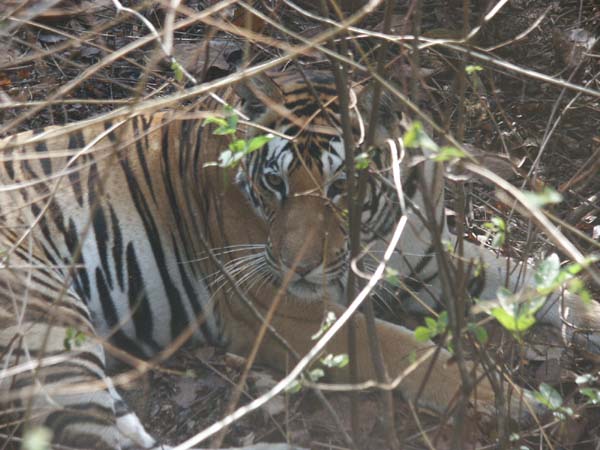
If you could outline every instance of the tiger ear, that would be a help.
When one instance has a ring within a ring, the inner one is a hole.
[[[378,116],[376,122],[375,138],[373,144],[374,146],[379,147],[383,146],[386,140],[397,138],[402,136],[402,122],[403,114],[399,107],[398,109],[398,104],[387,91],[383,90],[380,99],[378,106]],[[373,84],[366,86],[355,87],[354,90],[357,100],[357,106],[361,116],[354,119],[358,120],[362,120],[365,131],[369,128],[369,123],[373,101]]]
[[[283,94],[277,84],[265,73],[263,73],[243,82],[237,84],[235,88],[236,92],[243,102],[243,111],[251,120],[260,124],[267,124],[276,119],[277,115],[274,106],[283,104]]]

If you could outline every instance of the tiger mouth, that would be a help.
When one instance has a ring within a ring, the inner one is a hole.
[[[305,290],[317,293],[322,291],[327,287],[322,283],[317,284],[305,279],[301,279],[290,283],[290,286],[287,288],[291,287],[296,290]]]
[[[295,297],[306,300],[319,300],[325,297],[331,297],[336,298],[341,296],[341,290],[339,284],[331,280],[323,281],[319,283],[315,283],[306,279],[302,278],[297,280],[289,282],[285,287],[287,292]]]

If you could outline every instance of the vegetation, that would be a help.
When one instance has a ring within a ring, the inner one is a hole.
[[[259,151],[274,137],[268,129],[245,138],[249,123],[230,105],[237,97],[227,88],[261,71],[293,64],[303,68],[329,68],[372,89],[385,89],[410,117],[417,118],[402,136],[405,148],[427,148],[446,173],[448,222],[460,241],[446,250],[439,263],[461,268],[447,289],[453,292],[440,312],[427,311],[425,316],[407,313],[400,303],[366,304],[380,317],[412,327],[418,341],[433,341],[452,350],[459,365],[470,359],[491,372],[499,370],[504,380],[534,390],[536,399],[551,412],[539,424],[508,424],[499,399],[495,427],[470,425],[468,408],[459,408],[451,417],[418,415],[415,405],[398,399],[390,403],[387,389],[359,389],[365,386],[328,386],[323,379],[326,369],[352,365],[352,355],[324,354],[287,389],[282,407],[241,419],[225,438],[227,445],[242,445],[260,440],[289,441],[309,448],[481,448],[497,445],[503,448],[598,448],[600,437],[598,359],[563,344],[560,336],[548,330],[531,331],[549,293],[569,289],[587,302],[599,301],[600,207],[600,61],[598,54],[600,8],[594,0],[570,1],[488,2],[419,0],[323,2],[278,0],[238,1],[131,1],[66,0],[46,3],[44,7],[3,5],[0,10],[0,135],[77,121],[119,108],[135,111],[160,108],[186,109],[200,97],[211,95],[223,106],[200,120],[228,142],[215,166],[234,168],[246,154]],[[170,443],[179,442],[221,419],[244,366],[237,358],[208,349],[186,351],[140,375],[143,382],[121,387],[148,427]],[[500,255],[527,262],[537,261],[534,287],[522,293],[500,288],[494,298],[468,298],[466,285],[470,275],[477,275],[477,261],[464,261],[461,239],[477,243]],[[361,179],[370,175],[369,166],[377,154],[368,135],[357,148],[348,181],[356,191],[355,204],[360,204]],[[269,376],[257,368],[242,386],[241,405],[264,393]],[[37,427],[24,436],[24,449],[47,449],[49,430]],[[355,398],[335,392],[326,394],[333,417],[325,415],[315,390],[362,390]],[[87,338],[72,328],[63,340],[66,349],[81,347]],[[385,279],[398,290],[406,287],[393,267],[386,268]],[[316,342],[337,319],[328,315]],[[350,292],[356,293],[363,282],[352,274]],[[361,226],[345,210],[356,237]],[[375,386],[390,388],[384,373]],[[0,449],[6,433],[0,428]],[[507,186],[521,194],[518,199]]]

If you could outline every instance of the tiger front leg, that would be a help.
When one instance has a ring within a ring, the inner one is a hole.
[[[459,368],[448,351],[430,342],[418,342],[414,337],[414,333],[406,328],[376,319],[376,327],[384,360],[391,383],[406,399],[441,413],[449,412],[461,395],[462,380]],[[316,343],[311,337],[321,329],[325,311],[332,311],[338,318],[345,312],[344,307],[331,303],[325,308],[321,302],[308,303],[291,301],[283,305],[270,324],[300,356],[306,355]],[[355,355],[358,371],[358,382],[373,381],[377,378],[369,348],[369,339],[365,317],[361,314],[355,314],[355,320],[357,345]],[[469,373],[475,385],[470,395],[470,402],[476,410],[491,416],[496,413],[496,399],[495,392],[487,376],[467,363]],[[294,364],[286,350],[267,333],[256,360],[282,371],[289,370]],[[514,419],[519,420],[530,417],[531,411],[535,413],[544,411],[528,391],[515,389],[507,398],[511,398],[510,413]],[[237,335],[231,341],[230,351],[243,355],[248,354],[258,331],[247,325],[237,328]],[[349,354],[347,333],[348,328],[345,324],[326,346],[325,354]],[[329,369],[328,380],[335,383],[348,383],[350,379],[348,367]]]
[[[414,332],[401,326],[380,320],[375,320],[382,353],[391,385],[397,388],[406,399],[441,413],[448,413],[456,406],[458,400],[463,393],[461,372],[451,353],[431,342],[420,342],[415,339]],[[469,362],[465,362],[465,368],[473,386],[468,394],[470,403],[476,411],[491,416],[497,413],[496,394],[489,377],[498,377],[495,373],[487,374]],[[365,316],[358,314],[356,318],[357,354],[360,381],[375,380],[376,375],[369,348],[369,340]],[[516,388],[509,394],[506,390],[506,383],[502,383],[505,398],[511,398],[509,413],[514,420],[530,420],[532,415],[544,412],[543,407],[535,400],[530,392]],[[337,335],[328,351],[333,352],[341,352],[346,348],[347,330],[342,328],[342,332]],[[348,374],[333,371],[334,381],[347,381]],[[344,310],[339,306],[339,314]]]

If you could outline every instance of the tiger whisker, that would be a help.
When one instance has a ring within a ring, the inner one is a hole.
[[[253,272],[257,275],[253,280],[252,279],[246,287],[246,290],[249,291],[255,287],[259,282],[263,281],[263,287],[265,280],[268,280],[269,276],[273,274],[269,271],[266,263],[258,267],[257,271]]]
[[[263,262],[261,262],[260,258],[254,258],[249,261],[245,261],[239,262],[238,266],[232,271],[228,271],[232,278],[236,278],[238,274],[243,273],[242,277],[235,280],[239,287],[242,285],[248,277],[255,273],[262,268]],[[224,275],[221,275],[210,284],[214,286],[218,284],[217,288],[213,291],[213,295],[214,294],[221,290],[226,285],[228,281]],[[242,266],[242,262],[247,264],[243,265]]]
[[[254,260],[258,260],[262,258],[262,254],[255,254],[253,255],[246,255],[227,262],[224,265],[225,270],[231,275],[239,272],[241,266],[250,262]],[[208,280],[212,277],[218,277],[212,281],[212,283],[217,282],[220,278],[225,277],[220,269],[204,277]]]
[[[248,250],[264,249],[264,244],[240,244],[238,245],[228,246],[213,250],[212,252],[214,256],[221,256],[233,253]],[[197,258],[192,259],[188,260],[179,261],[179,264],[187,264],[204,261],[210,259],[210,256],[204,252]]]

